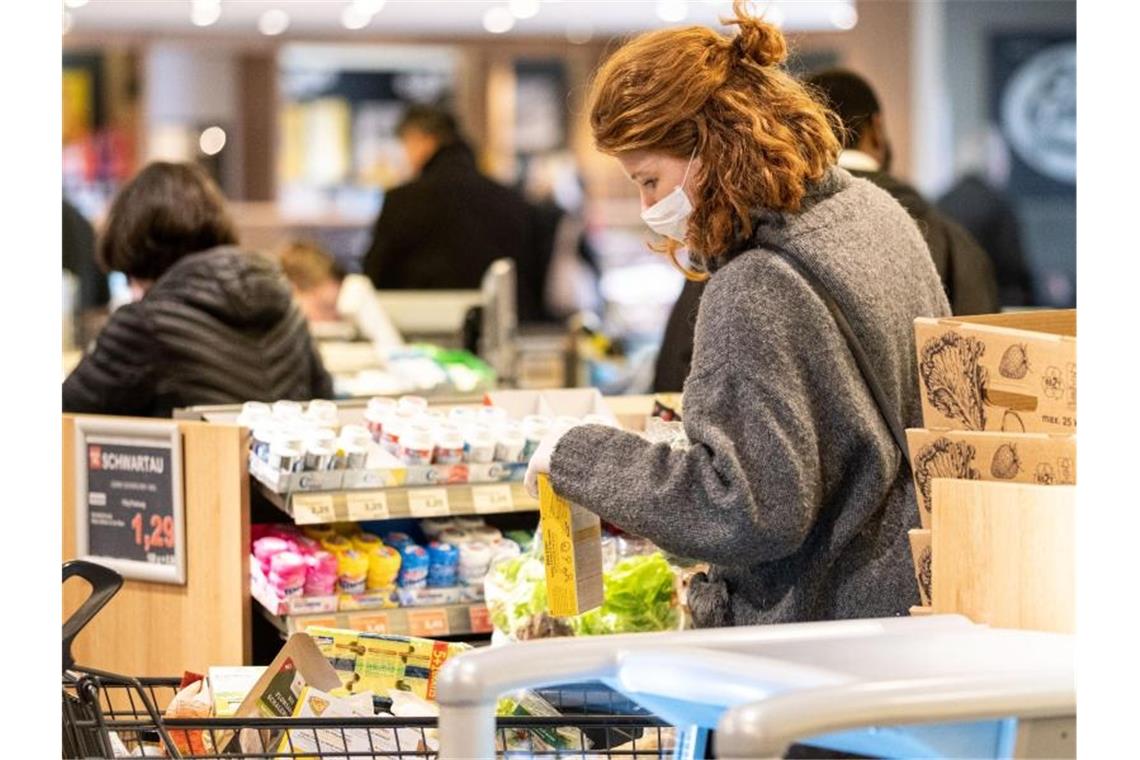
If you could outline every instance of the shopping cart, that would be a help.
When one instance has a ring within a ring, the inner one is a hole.
[[[931,757],[984,758],[1075,757],[1074,637],[1038,632],[990,629],[953,614],[927,617],[837,621],[614,636],[595,639],[525,642],[507,651],[487,650],[468,653],[444,665],[437,689],[442,742],[440,760],[487,756],[494,741],[494,699],[501,691],[584,680],[604,682],[682,730],[687,743],[698,744],[714,729],[717,757],[780,758],[793,742],[835,751],[888,758]]]
[[[198,760],[272,758],[304,760],[401,760],[405,758],[436,758],[440,726],[434,717],[314,718],[224,718],[166,719],[162,715],[180,686],[179,678],[133,678],[75,665],[70,650],[72,641],[119,589],[123,579],[113,571],[96,564],[78,560],[63,564],[63,579],[79,575],[92,585],[91,595],[65,623],[63,642],[63,757],[68,759],[155,755]],[[557,717],[514,716],[497,718],[491,756],[510,758],[628,758],[635,760],[675,757],[674,731],[670,725],[614,690],[597,682],[582,682],[567,686],[550,686],[535,691],[562,714]]]

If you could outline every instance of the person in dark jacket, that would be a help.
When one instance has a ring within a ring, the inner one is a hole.
[[[505,257],[515,259],[520,284],[529,281],[535,249],[531,239],[531,211],[521,195],[479,173],[473,152],[461,136],[454,117],[439,108],[417,105],[409,107],[396,129],[417,178],[387,192],[362,267],[377,289],[479,289],[483,275],[493,260]],[[520,320],[531,319],[541,313],[540,295],[520,287],[518,307]]]
[[[115,311],[94,346],[63,383],[62,398],[64,412],[168,417],[176,407],[258,400],[329,398],[333,387],[288,285],[276,263],[259,254],[240,249],[220,192],[202,168],[190,164],[152,163],[123,188],[112,205],[97,253],[103,268],[125,273],[137,300]]]
[[[987,252],[993,262],[1002,306],[1028,306],[1036,304],[1034,283],[1021,242],[1020,225],[1016,212],[1007,196],[978,173],[969,173],[959,178],[946,194],[938,200],[937,205],[942,212],[959,223],[973,235]]]
[[[892,153],[879,100],[868,82],[850,70],[832,69],[811,76],[806,83],[840,116],[844,129],[839,165],[857,176],[870,180],[891,194],[914,218],[923,234],[955,315],[985,314],[1000,311],[1000,304],[993,264],[986,252],[966,229],[940,212],[922,197],[916,189],[890,174]]]

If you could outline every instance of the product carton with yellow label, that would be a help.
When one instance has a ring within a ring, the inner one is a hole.
[[[587,510],[562,498],[555,493],[547,475],[539,475],[538,483],[549,613],[557,617],[577,615],[602,605],[604,596],[600,518]]]

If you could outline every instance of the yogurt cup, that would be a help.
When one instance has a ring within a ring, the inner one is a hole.
[[[464,437],[458,428],[453,426],[442,426],[436,430],[433,457],[434,464],[460,464],[464,459]]]

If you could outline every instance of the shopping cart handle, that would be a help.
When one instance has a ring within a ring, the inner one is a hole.
[[[74,665],[71,649],[72,642],[81,631],[110,600],[118,591],[123,583],[123,578],[118,572],[98,564],[82,560],[71,560],[63,564],[63,582],[74,576],[80,576],[91,585],[91,594],[64,623],[62,647],[63,655],[63,670],[71,669]]]
[[[1052,672],[1016,674],[1002,673],[974,674],[876,682],[855,682],[786,693],[729,710],[720,721],[717,732],[717,756],[723,758],[780,758],[793,742],[850,729],[923,723],[948,723],[986,719],[1053,717],[1075,716],[1076,704],[1074,676],[1071,668]]]

